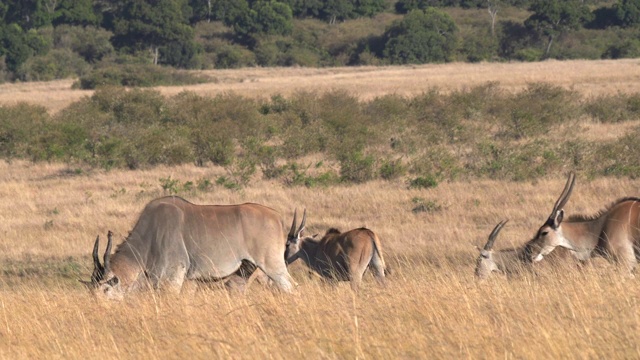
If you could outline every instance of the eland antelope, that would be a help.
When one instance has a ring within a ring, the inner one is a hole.
[[[540,261],[557,247],[562,247],[570,250],[574,257],[582,261],[586,261],[594,255],[601,255],[624,265],[632,274],[638,263],[638,248],[640,244],[640,198],[628,197],[619,199],[604,209],[593,215],[572,215],[565,218],[563,208],[569,199],[575,184],[575,175],[572,171],[569,176],[563,192],[557,200],[548,219],[539,229],[531,242],[535,245],[537,250],[532,256],[533,261]]]
[[[475,274],[479,279],[485,279],[491,275],[494,271],[503,274],[508,274],[516,271],[521,268],[525,264],[530,263],[530,255],[531,247],[529,243],[519,248],[506,249],[495,252],[493,250],[493,246],[498,235],[501,230],[509,220],[504,220],[497,224],[489,235],[487,243],[480,249],[480,254],[477,260]]]
[[[351,288],[355,291],[359,288],[364,272],[371,267],[377,280],[383,284],[385,276],[386,267],[379,238],[374,232],[366,228],[359,228],[342,233],[334,228],[329,229],[321,240],[316,240],[312,237],[302,237],[306,222],[306,209],[300,225],[296,231],[296,212],[288,236],[285,257],[289,264],[301,258],[309,268],[324,278],[342,281],[351,281]]]
[[[90,282],[84,282],[96,293],[111,298],[121,298],[127,292],[149,286],[156,288],[167,286],[175,290],[181,290],[184,280],[196,280],[205,281],[227,277],[238,270],[244,260],[254,264],[270,278],[282,291],[289,292],[293,290],[292,279],[288,273],[284,257],[285,245],[284,222],[275,210],[261,205],[249,203],[238,205],[195,205],[175,195],[154,200],[147,204],[126,240],[111,254],[112,241],[110,232],[102,265],[98,257],[99,237],[95,241],[93,252],[94,270]]]
[[[499,232],[509,220],[504,220],[497,224],[490,234],[486,243],[482,249],[478,248],[480,254],[476,262],[475,275],[481,280],[488,278],[494,272],[506,275],[520,273],[524,270],[529,270],[537,274],[537,267],[533,268],[532,254],[536,252],[537,246],[533,240],[531,240],[524,244],[516,248],[510,248],[494,251],[493,247]],[[567,264],[568,250],[563,249],[563,251],[557,251],[546,261],[551,265],[556,266],[562,264]]]

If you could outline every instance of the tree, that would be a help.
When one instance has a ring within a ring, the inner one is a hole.
[[[225,19],[225,23],[229,26],[233,26],[235,33],[242,37],[251,37],[256,34],[279,35],[287,35],[291,33],[293,26],[293,17],[291,8],[287,4],[276,1],[257,1],[249,8],[242,9],[249,4],[243,1],[237,1],[234,7],[229,7],[229,17]]]
[[[640,24],[640,0],[619,0],[616,6],[616,16],[622,26],[627,27],[631,27],[636,26]]]
[[[51,7],[47,0],[10,0],[1,2],[6,3],[6,9],[5,20],[7,24],[14,23],[18,24],[23,31],[26,31],[33,28],[38,28],[50,25],[53,12],[48,10],[52,8]]]
[[[458,41],[458,29],[452,18],[446,13],[435,8],[429,8],[425,11],[413,10],[401,20],[394,22],[383,36],[386,40],[383,53],[391,62],[401,64],[435,62],[443,62],[452,60]]]
[[[545,57],[547,57],[554,41],[558,36],[572,30],[578,29],[584,22],[589,21],[592,15],[587,6],[582,0],[537,0],[532,3],[530,9],[533,13],[529,18],[525,20],[525,26],[529,29],[538,33],[547,39],[547,44],[545,50]]]
[[[355,7],[354,11],[357,16],[368,17],[372,17],[379,13],[384,11],[386,7],[385,0],[355,0]]]
[[[61,24],[87,26],[91,25],[95,26],[99,24],[99,18],[94,11],[93,4],[93,0],[49,0],[55,7],[53,14],[53,25],[57,26]],[[57,1],[57,3],[52,2]]]
[[[300,18],[312,17],[313,18],[319,18],[322,10],[325,5],[325,1],[321,0],[283,0],[282,2],[288,5],[292,10],[294,16]]]
[[[115,10],[113,21],[114,31],[114,45],[119,48],[126,48],[133,50],[150,49],[154,64],[158,64],[160,49],[163,46],[174,43],[189,43],[193,41],[193,29],[189,26],[184,11],[186,0],[123,0]]]
[[[253,5],[252,10],[253,17],[252,21],[254,26],[253,32],[272,35],[287,35],[291,33],[293,26],[292,20],[293,18],[292,12],[289,6],[283,3],[275,1],[258,1]]]
[[[345,0],[327,0],[321,12],[321,16],[329,20],[329,24],[334,24],[338,20],[344,20],[352,16],[349,15],[354,11],[354,5],[351,1]]]
[[[8,70],[15,73],[23,62],[25,62],[31,54],[31,50],[27,44],[27,39],[26,35],[20,26],[14,23],[6,26],[2,29],[2,33],[0,37],[0,55],[5,55],[5,60]]]

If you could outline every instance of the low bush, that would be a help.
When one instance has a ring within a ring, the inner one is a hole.
[[[592,175],[640,176],[637,139],[640,131],[634,131],[617,139],[596,141],[567,136],[576,120],[587,114],[598,122],[636,121],[640,115],[640,95],[623,93],[584,100],[573,92],[546,84],[532,84],[524,90],[513,94],[500,91],[496,84],[488,84],[444,94],[433,89],[411,98],[390,95],[364,101],[342,91],[323,93],[296,93],[289,97],[279,95],[267,100],[253,100],[231,93],[208,97],[186,92],[167,98],[155,90],[103,87],[52,116],[42,107],[23,104],[0,107],[0,157],[9,160],[19,158],[37,161],[63,161],[77,166],[86,165],[104,168],[139,168],[190,163],[223,166],[228,174],[221,182],[221,186],[237,189],[260,177],[280,181],[289,186],[323,186],[366,182],[375,179],[405,179],[410,187],[425,188],[436,186],[441,181],[476,178],[524,181],[554,174],[570,168]],[[317,165],[304,166],[310,157],[322,159]]]
[[[202,76],[198,76],[186,71],[176,70],[172,68],[148,64],[125,64],[123,65],[117,65],[99,67],[87,74],[81,77],[74,87],[82,89],[95,89],[99,87],[117,85],[121,86],[142,87],[195,84],[207,82],[211,80]]]

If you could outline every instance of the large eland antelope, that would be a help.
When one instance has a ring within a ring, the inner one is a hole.
[[[179,291],[185,280],[199,280],[206,281],[226,277],[237,271],[244,260],[253,263],[269,277],[284,292],[292,292],[292,280],[288,272],[284,258],[285,246],[284,224],[279,214],[274,210],[261,205],[249,203],[238,205],[195,205],[175,195],[154,200],[147,204],[126,240],[111,254],[112,241],[110,233],[104,257],[104,265],[100,264],[98,256],[99,238],[96,239],[93,251],[94,269],[90,285],[93,291],[111,298],[121,298],[124,293],[147,286],[157,288],[165,286]]]
[[[632,273],[638,264],[637,249],[640,244],[640,199],[632,197],[621,198],[603,210],[593,215],[572,215],[565,219],[563,207],[567,202],[572,192],[575,182],[575,176],[572,171],[569,176],[563,192],[557,200],[548,219],[540,228],[532,241],[538,250],[531,256],[534,261],[539,261],[559,246],[570,250],[577,259],[585,261],[594,255],[599,254],[623,264]]]
[[[285,256],[289,264],[299,258],[303,260],[308,267],[325,278],[341,281],[351,281],[352,290],[357,290],[361,282],[364,272],[371,266],[375,276],[380,283],[384,283],[386,267],[379,238],[374,232],[366,228],[359,228],[343,233],[334,228],[329,229],[321,240],[316,240],[312,237],[301,238],[306,222],[306,209],[300,225],[296,231],[296,216],[294,212],[294,219],[288,237]]]

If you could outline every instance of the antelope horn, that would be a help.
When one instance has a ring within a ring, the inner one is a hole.
[[[297,236],[299,236],[301,232],[302,232],[306,225],[306,208],[305,208],[303,213],[303,217],[299,228],[298,229],[296,233]]]
[[[294,215],[292,224],[288,235],[290,236],[288,237],[295,237],[295,231],[297,219],[297,209],[294,210]]]
[[[108,240],[107,245],[104,256],[104,272],[105,274],[109,272],[110,270],[110,260],[112,244],[112,238],[113,234],[109,229],[107,236],[108,236]]]
[[[552,211],[551,217],[555,216],[556,212],[564,207],[568,200],[572,192],[575,182],[575,174],[573,171],[569,174],[567,182],[564,189],[562,193],[556,202]]]
[[[498,223],[489,236],[488,240],[483,249],[487,251],[491,250],[498,235],[502,228],[509,220],[507,219],[508,220],[504,220],[499,223]]]
[[[95,242],[92,255],[93,255],[94,269],[94,271],[97,270],[101,272],[103,271],[103,268],[101,264],[98,256],[99,246],[100,237],[98,235],[95,241]]]

